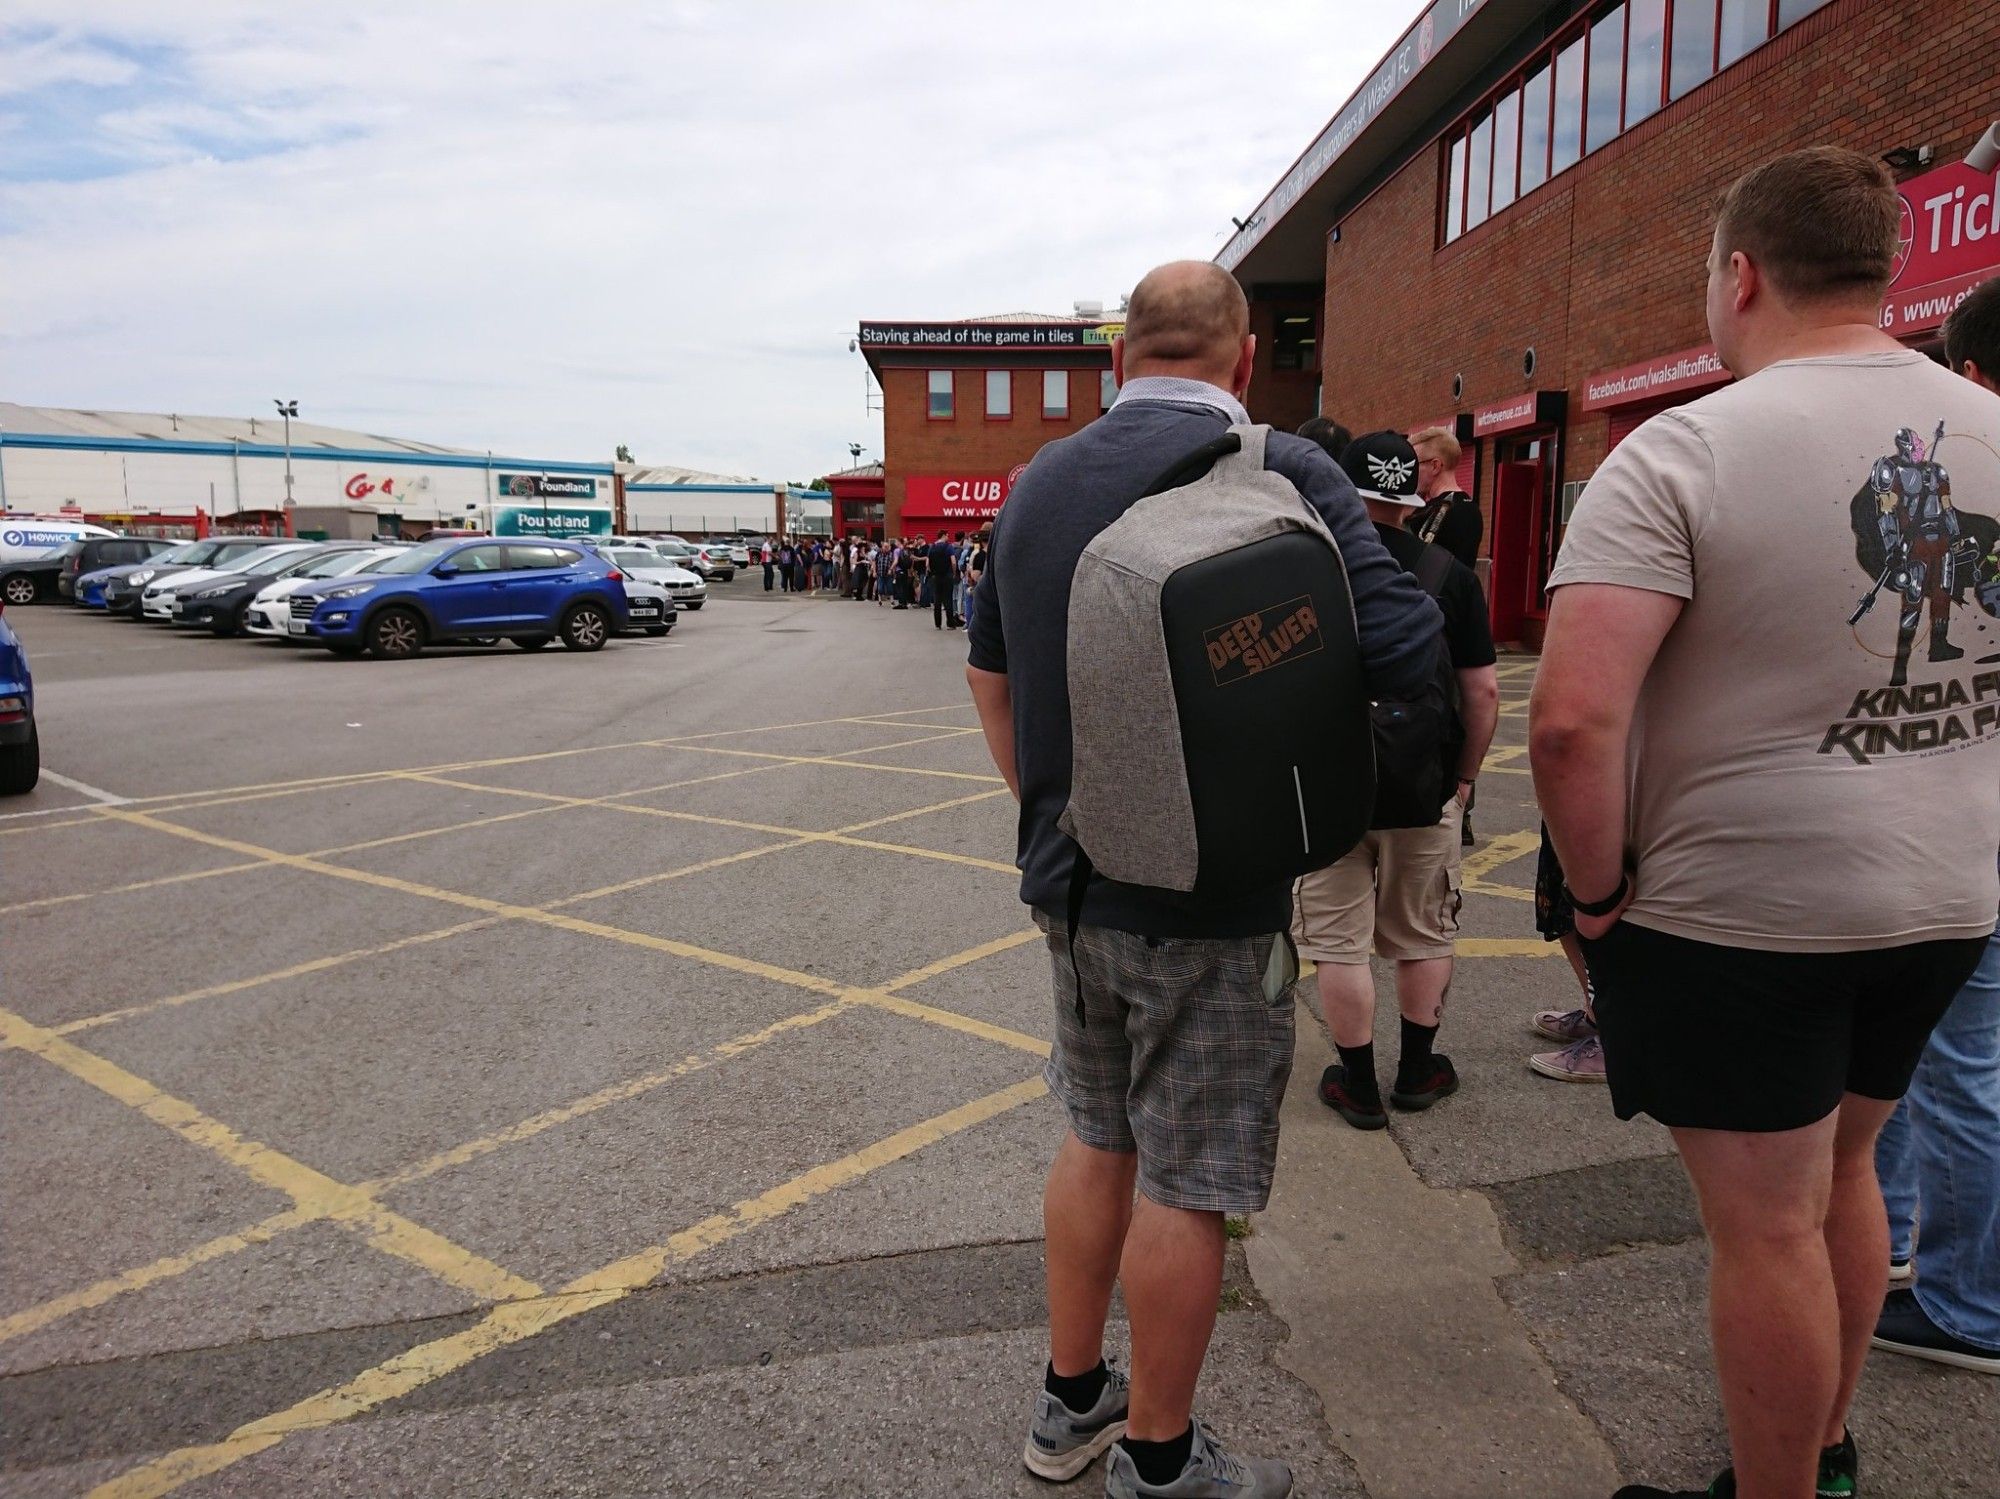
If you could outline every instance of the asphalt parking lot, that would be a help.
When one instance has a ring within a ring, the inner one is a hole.
[[[0,810],[4,1267],[0,1283],[0,1492],[11,1494],[973,1495],[1051,1493],[1017,1466],[1028,1402],[1043,1358],[1039,1182],[1060,1127],[1039,1075],[1051,1026],[1045,955],[1014,895],[1012,813],[965,704],[960,640],[865,604],[766,595],[743,576],[663,641],[620,641],[597,656],[463,649],[392,664],[174,634],[46,607],[9,612],[36,666],[45,784]],[[1379,1136],[1346,1131],[1311,1095],[1328,1047],[1305,1025],[1275,1198],[1236,1251],[1202,1409],[1238,1445],[1286,1454],[1305,1494],[1602,1496],[1617,1477],[1690,1480],[1725,1457],[1701,1324],[1698,1228],[1660,1132],[1612,1120],[1602,1091],[1532,1078],[1525,1016],[1574,992],[1528,918],[1535,824],[1522,747],[1531,659],[1503,661],[1503,729],[1482,784],[1460,971],[1442,1043],[1468,1081],[1460,1096]],[[1995,1382],[1878,1355],[1856,1420],[1869,1495],[1989,1495],[2000,1460]]]

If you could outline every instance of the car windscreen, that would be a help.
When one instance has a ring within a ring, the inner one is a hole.
[[[658,555],[642,549],[626,549],[608,550],[603,553],[616,566],[629,569],[654,568],[661,566],[662,560]]]
[[[148,559],[151,563],[159,565],[171,565],[195,563],[214,555],[216,544],[208,541],[194,541],[172,546]]]
[[[465,543],[457,539],[443,539],[418,545],[371,570],[381,574],[404,575],[424,572]]]
[[[379,571],[382,564],[401,554],[399,549],[371,549],[355,552],[343,552],[317,561],[308,575],[316,577],[337,577],[365,571]]]
[[[324,552],[316,550],[301,552],[289,552],[282,555],[270,569],[270,575],[282,578],[327,576],[322,572],[312,571],[315,567],[347,554],[346,548],[336,552]],[[257,571],[254,567],[245,571]]]
[[[300,555],[298,549],[274,546],[254,548],[240,556],[215,564],[218,571],[254,576],[270,576]]]

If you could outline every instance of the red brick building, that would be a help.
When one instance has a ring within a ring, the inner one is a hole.
[[[2000,108],[2000,5],[1986,0],[1562,0],[1435,0],[1217,257],[1246,285],[1263,346],[1249,404],[1257,418],[1291,426],[1317,408],[1354,429],[1451,425],[1467,448],[1461,479],[1484,509],[1496,632],[1535,641],[1545,616],[1544,583],[1576,492],[1614,444],[1647,416],[1729,379],[1707,344],[1701,288],[1716,195],[1743,170],[1786,149],[1831,142],[1890,159],[1902,181],[1908,246],[1883,314],[1885,329],[1925,347],[1957,298],[2000,269],[2000,175],[1961,164]],[[1284,320],[1311,313],[1313,328]]]
[[[943,323],[862,323],[856,341],[883,393],[883,469],[876,488],[845,497],[836,485],[835,533],[895,537],[934,536],[941,530],[978,532],[998,511],[1019,471],[1045,443],[1079,430],[1104,412],[1115,393],[1110,376],[1110,341],[1123,325],[1100,318],[1066,318],[1024,313]]]

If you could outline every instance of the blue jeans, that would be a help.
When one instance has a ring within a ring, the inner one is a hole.
[[[1915,1293],[1925,1313],[1945,1332],[1984,1349],[2000,1349],[2000,935],[1995,935],[1974,974],[1949,1007],[1926,1047],[1909,1091],[1880,1137],[1876,1159],[1889,1211],[1892,1260],[1908,1262],[1917,1218],[1922,1218]]]

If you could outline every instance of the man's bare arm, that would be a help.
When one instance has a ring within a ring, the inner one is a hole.
[[[1627,746],[1638,693],[1660,645],[1685,605],[1681,598],[1652,591],[1605,584],[1574,584],[1555,591],[1541,663],[1530,705],[1530,758],[1537,798],[1571,889],[1589,901],[1609,896],[1624,874],[1627,825]],[[1577,915],[1578,932],[1587,938],[1601,935],[1623,914],[1621,909],[1599,919]]]
[[[1465,739],[1457,774],[1462,781],[1476,781],[1497,726],[1499,693],[1496,666],[1488,666],[1458,670],[1455,674],[1460,696],[1460,717]]]
[[[1016,766],[1010,685],[1006,675],[967,666],[966,676],[991,758],[1017,801],[1021,796]]]

